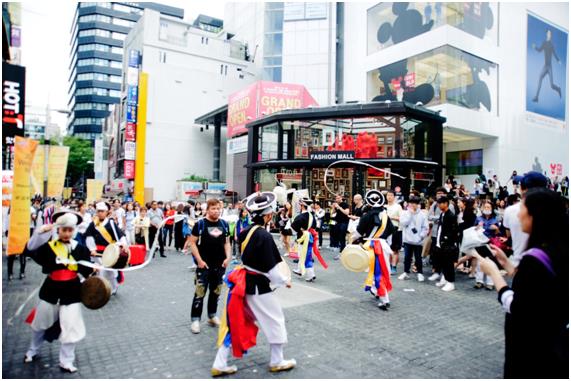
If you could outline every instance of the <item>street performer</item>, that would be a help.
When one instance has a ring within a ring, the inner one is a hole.
[[[96,213],[91,224],[88,227],[85,233],[86,245],[90,251],[92,256],[96,257],[96,262],[102,265],[101,256],[107,245],[116,243],[121,246],[121,250],[126,250],[128,245],[125,235],[112,218],[107,218],[111,208],[110,204],[106,202],[98,202],[96,205]],[[109,281],[112,287],[112,295],[116,294],[119,284],[123,283],[124,279],[123,273],[116,270],[99,270],[100,275]]]
[[[82,216],[73,211],[63,210],[53,214],[53,220],[57,229],[57,239],[51,239],[53,225],[47,224],[37,229],[27,244],[24,253],[42,266],[42,272],[48,275],[39,292],[39,302],[26,321],[31,322],[32,332],[31,344],[25,355],[24,362],[29,363],[35,360],[44,340],[52,341],[58,337],[61,343],[59,358],[59,366],[63,372],[75,373],[78,369],[73,365],[75,357],[75,344],[85,337],[86,332],[81,310],[80,301],[81,282],[78,276],[78,272],[86,278],[94,271],[86,266],[75,264],[64,265],[58,262],[60,258],[74,261],[91,261],[89,250],[84,246],[72,239],[76,228],[82,221]]]
[[[353,237],[359,242],[364,242],[362,246],[372,254],[367,278],[365,282],[365,290],[373,294],[376,298],[380,300],[378,304],[379,308],[386,311],[390,306],[389,292],[393,289],[390,279],[390,256],[392,252],[386,240],[392,233],[395,229],[384,207],[383,207],[385,199],[382,193],[377,190],[369,190],[365,196],[366,202],[370,208],[360,219],[356,232],[353,233]]]
[[[225,310],[219,330],[218,344],[219,348],[212,369],[212,376],[221,376],[237,372],[237,366],[228,366],[227,362],[231,347],[234,357],[241,358],[246,351],[255,345],[259,325],[270,344],[270,372],[278,372],[292,369],[296,364],[295,359],[285,360],[283,354],[283,347],[287,340],[284,314],[270,284],[274,287],[285,286],[291,288],[291,276],[283,269],[288,267],[283,261],[272,236],[264,227],[272,220],[276,205],[274,193],[270,192],[255,193],[247,198],[246,207],[250,212],[253,224],[239,234],[239,239],[243,266],[238,266],[227,276],[226,281],[230,289]]]
[[[298,251],[299,255],[298,269],[292,271],[299,276],[305,276],[306,282],[314,282],[316,278],[315,273],[313,256],[315,256],[326,269],[327,265],[321,257],[318,247],[318,234],[316,230],[316,218],[314,214],[309,208],[313,201],[307,198],[301,198],[299,202],[301,211],[299,215],[297,215],[292,224],[292,229],[297,232]]]

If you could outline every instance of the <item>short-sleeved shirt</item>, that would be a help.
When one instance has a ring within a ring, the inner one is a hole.
[[[151,224],[155,225],[159,225],[162,222],[163,214],[162,210],[158,208],[154,211],[152,208],[148,210],[147,215],[149,217]]]
[[[401,205],[396,202],[392,203],[394,204],[389,204],[387,203],[386,207],[388,215],[391,220],[392,224],[400,230],[401,230],[399,224],[399,220],[396,220],[395,217],[400,219],[400,217],[403,212]]]
[[[340,210],[338,210],[337,209],[335,218],[334,218],[337,223],[337,224],[344,223],[348,223],[349,221],[349,217],[344,213]],[[345,202],[342,202],[338,204],[341,210],[349,209],[349,205]]]
[[[209,268],[221,267],[226,257],[225,249],[224,246],[229,235],[228,229],[226,229],[223,221],[219,219],[218,221],[214,222],[204,218],[195,224],[191,233],[194,236],[199,238],[198,249],[202,260],[205,261]],[[202,235],[199,237],[199,231],[202,225]]]
[[[518,215],[521,205],[521,201],[516,204],[512,205],[504,210],[503,225],[510,230],[512,241],[513,256],[510,258],[513,264],[517,266],[522,258],[528,242],[529,236],[528,234],[522,231],[521,224]]]

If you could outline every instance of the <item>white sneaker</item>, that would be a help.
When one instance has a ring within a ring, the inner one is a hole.
[[[418,282],[424,282],[425,280],[425,278],[423,274],[418,273],[417,276]]]
[[[444,276],[442,274],[442,276],[439,282],[436,283],[437,288],[438,287],[441,287],[445,285],[446,285],[447,282]]]
[[[201,333],[200,332],[200,321],[196,320],[191,323],[191,332],[195,334]]]
[[[231,365],[233,366],[228,366],[221,369],[215,368],[213,367],[211,370],[211,375],[214,377],[228,375],[236,373],[238,369],[235,365]]]
[[[284,360],[280,363],[275,365],[270,364],[269,369],[270,372],[277,372],[290,370],[296,366],[296,361],[295,359],[292,359],[288,360]]]
[[[434,273],[427,279],[430,281],[437,281],[435,280],[439,279],[440,275],[439,273]]]
[[[398,278],[400,280],[406,280],[410,278],[410,276],[405,272],[406,273],[402,273]]]
[[[220,325],[220,321],[218,317],[216,316],[213,317],[208,319],[207,322],[210,326],[214,327],[218,327]]]
[[[78,370],[79,369],[72,365],[63,365],[61,362],[59,365],[60,369],[62,372],[71,373],[76,373]]]
[[[446,292],[455,290],[455,286],[453,282],[446,282],[446,283],[442,289],[443,291],[447,291]]]

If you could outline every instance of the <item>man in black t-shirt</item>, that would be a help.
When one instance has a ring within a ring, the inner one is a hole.
[[[349,206],[343,199],[341,195],[336,195],[335,201],[332,205],[332,209],[337,211],[335,218],[336,224],[337,241],[339,245],[339,253],[342,252],[346,245],[346,236],[349,220],[350,211],[349,210]],[[338,260],[341,255],[337,254],[334,259]]]
[[[218,299],[222,288],[224,273],[231,259],[231,248],[229,240],[229,229],[227,223],[220,219],[220,202],[214,198],[207,201],[207,208],[205,217],[196,223],[191,233],[190,246],[197,265],[195,283],[196,288],[191,311],[191,331],[196,334],[200,332],[200,321],[202,314],[204,298],[208,289],[209,292],[207,307],[208,317],[208,324],[215,327],[219,325],[220,321],[216,315]]]

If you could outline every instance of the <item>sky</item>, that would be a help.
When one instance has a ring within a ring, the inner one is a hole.
[[[71,27],[77,3],[66,1],[35,1],[22,3],[22,65],[26,67],[26,104],[41,108],[45,108],[48,103],[51,109],[67,109],[68,103],[69,76]],[[163,4],[183,8],[185,12],[185,20],[193,21],[199,13],[220,18],[224,16],[224,1],[210,0],[212,1],[156,1]],[[65,127],[67,116],[53,111],[50,118],[61,127]]]

